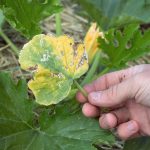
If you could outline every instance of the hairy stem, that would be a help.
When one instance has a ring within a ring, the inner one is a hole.
[[[13,43],[2,30],[1,28],[0,31],[0,35],[7,43],[11,48],[17,57],[19,54],[19,50],[18,49]]]
[[[99,50],[96,54],[92,65],[86,76],[82,82],[81,84],[82,86],[91,81],[91,79],[95,73],[97,69],[98,65],[99,67],[100,52]]]
[[[108,73],[110,69],[111,68],[107,67],[99,73],[93,80],[94,80],[98,78],[106,73]]]

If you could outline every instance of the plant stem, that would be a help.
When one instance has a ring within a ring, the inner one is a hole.
[[[82,82],[81,84],[82,86],[89,82],[93,76],[95,72],[96,71],[99,64],[100,55],[100,51],[98,51],[95,56],[94,61],[91,67],[86,76]]]
[[[11,48],[17,57],[19,54],[19,50],[18,49],[14,44],[7,36],[2,30],[1,28],[0,30],[0,34],[2,38],[6,41]]]
[[[106,72],[107,74],[110,69],[111,68],[107,67],[99,73],[93,80],[94,80],[103,75],[104,75]]]
[[[74,82],[76,86],[82,93],[86,98],[88,95],[87,93],[80,85],[75,79]]]
[[[111,68],[107,67],[105,69],[101,71],[98,75],[98,77],[103,75],[109,71],[110,69]]]
[[[61,12],[57,13],[55,17],[56,23],[56,35],[58,36],[62,34],[62,30],[61,21],[61,13],[59,13]],[[59,5],[60,4],[60,0],[57,0],[57,4]]]

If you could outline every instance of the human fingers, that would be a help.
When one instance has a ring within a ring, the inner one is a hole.
[[[94,106],[89,103],[85,103],[82,108],[82,110],[83,114],[87,117],[96,117],[100,116],[100,109],[95,106]]]
[[[120,124],[128,121],[130,116],[129,111],[128,112],[127,108],[123,107],[118,109],[117,109],[113,111],[111,111],[108,113],[101,116],[99,120],[100,126],[105,129],[109,128],[113,128],[119,125]]]
[[[139,130],[139,126],[137,122],[133,120],[131,120],[127,122],[119,125],[117,129],[117,131],[118,135],[121,139],[126,140],[137,134],[138,134]]]
[[[76,99],[81,103],[83,103],[87,101],[87,99],[79,90],[76,95]],[[88,94],[91,92],[95,91],[95,89],[93,85],[94,84],[88,84],[84,86],[84,89],[87,93]]]
[[[108,88],[125,80],[139,73],[150,70],[150,66],[149,64],[145,64],[143,65],[139,65],[125,69],[118,71],[112,72],[104,75],[99,78],[91,83],[90,86],[91,88],[92,86],[92,88],[91,92],[92,90],[95,91],[99,91],[104,90]]]
[[[139,65],[126,69],[110,73],[104,75],[91,83],[84,86],[85,91],[88,93],[95,91],[98,91],[106,89],[113,85],[121,82],[126,79],[127,79],[132,76],[138,73],[145,71],[150,70],[150,66],[149,64],[145,64],[143,65]],[[87,100],[83,94],[79,91],[78,93],[77,91],[76,98],[77,100],[82,103],[86,102]]]
[[[95,92],[91,92],[88,96],[88,101],[92,104],[96,106],[103,107],[110,107],[120,104],[133,97],[135,92],[134,93],[135,89],[134,87],[133,89],[133,85],[135,86],[133,82],[135,82],[131,79],[127,80],[123,82],[118,84],[111,87],[106,90]]]
[[[99,119],[99,123],[101,128],[106,129],[110,129],[115,127],[116,125],[117,127],[117,120],[116,116],[112,115],[114,114],[109,113],[107,114],[103,114]]]

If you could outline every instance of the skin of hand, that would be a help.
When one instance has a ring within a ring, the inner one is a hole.
[[[150,136],[150,65],[144,64],[145,65],[140,65],[119,71],[114,72],[106,74],[89,84],[84,86],[84,88],[88,94],[88,98],[84,97],[81,92],[78,92],[76,96],[79,102],[83,103],[83,109],[82,107],[83,114],[87,117],[99,117],[99,123],[102,128],[107,129],[116,128],[119,137],[124,140],[140,136]],[[100,108],[108,108],[110,112],[106,113],[102,113]]]

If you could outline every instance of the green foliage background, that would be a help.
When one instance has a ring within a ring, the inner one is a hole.
[[[87,12],[92,20],[96,21],[100,26],[103,30],[107,30],[114,27],[122,26],[135,22],[141,23],[143,22],[147,23],[150,22],[150,19],[149,15],[150,11],[150,1],[148,0],[78,0],[78,1]]]
[[[0,73],[0,108],[1,106],[0,113],[0,150],[6,149],[9,150],[17,150],[21,149],[26,150],[50,150],[48,149],[56,150],[63,149],[68,150],[73,149],[71,150],[76,150],[80,149],[85,150],[92,150],[96,149],[91,144],[98,143],[113,143],[113,137],[110,132],[99,128],[98,122],[96,120],[92,119],[85,118],[81,113],[75,100],[56,106],[55,110],[52,108],[44,108],[38,115],[35,109],[39,110],[33,100],[28,99],[27,86],[25,80],[21,80],[17,83],[14,83],[11,78],[7,73]]]
[[[42,31],[39,25],[40,21],[45,18],[53,14],[62,10],[62,7],[59,5],[57,5],[57,0],[48,0],[44,1],[36,0],[14,0],[16,1],[10,0],[1,0],[0,3],[0,7],[2,10],[4,14],[6,19],[15,29],[19,31],[28,38],[30,38],[37,34],[41,33]]]

